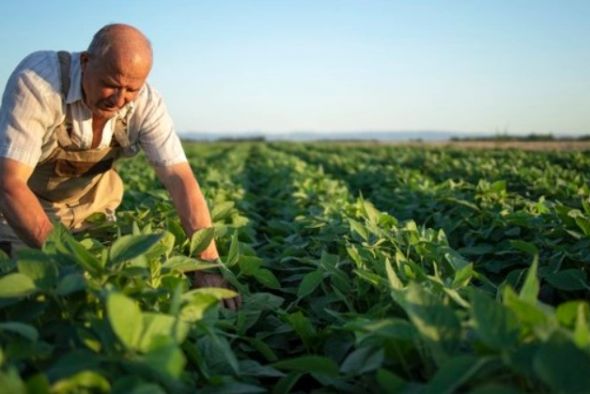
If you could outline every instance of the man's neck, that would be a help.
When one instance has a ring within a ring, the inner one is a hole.
[[[108,122],[108,118],[98,117],[93,116],[92,120],[92,124],[93,136],[91,147],[93,149],[98,147],[102,139],[103,130],[107,122]]]

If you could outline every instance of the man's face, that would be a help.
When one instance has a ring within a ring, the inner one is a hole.
[[[104,119],[111,119],[122,108],[128,103],[136,99],[149,73],[151,64],[139,61],[126,61],[116,56],[99,58],[84,51],[80,56],[82,72],[82,86],[85,103],[91,111],[94,117]]]

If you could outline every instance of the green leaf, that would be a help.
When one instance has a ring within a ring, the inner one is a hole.
[[[265,286],[274,289],[280,289],[281,286],[278,280],[272,272],[268,269],[260,268],[254,272],[254,278],[259,282]]]
[[[168,231],[164,231],[160,243],[165,251],[165,255],[168,257],[172,252],[174,248],[175,244],[175,238],[174,234]]]
[[[136,350],[138,347],[143,328],[143,319],[141,311],[139,307],[135,301],[120,293],[112,292],[107,297],[107,312],[109,321],[114,332],[121,342],[129,349]]]
[[[151,348],[142,359],[144,363],[145,363],[155,370],[161,373],[164,373],[175,379],[179,379],[184,369],[186,362],[185,356],[176,343],[166,336],[161,336],[154,339],[151,344]]]
[[[272,394],[287,394],[292,392],[292,389],[297,382],[303,375],[303,374],[295,372],[291,372],[284,377],[280,379],[274,387],[273,386]]]
[[[104,393],[110,393],[110,385],[107,379],[95,371],[82,371],[72,376],[60,380],[54,383],[51,388],[51,393],[68,393],[81,392]]]
[[[378,369],[382,366],[384,359],[384,350],[368,346],[365,346],[357,349],[350,353],[343,362],[340,368],[340,373],[358,375]]]
[[[116,265],[138,257],[146,253],[159,242],[163,235],[154,233],[155,234],[141,235],[126,235],[116,240],[110,248],[110,258],[111,264]]]
[[[386,258],[385,262],[385,266],[387,275],[391,288],[398,290],[399,290],[403,289],[404,285],[403,284],[395,272],[388,258]]]
[[[490,186],[490,191],[494,192],[495,193],[502,193],[506,192],[507,188],[507,184],[505,180],[500,180],[493,182]]]
[[[175,256],[168,259],[162,264],[162,268],[173,270],[185,273],[188,272],[203,270],[220,267],[220,263],[214,263],[206,261],[185,256]]]
[[[569,301],[560,304],[557,308],[555,313],[560,323],[568,327],[573,328],[577,320],[580,308],[583,309],[583,313],[587,314],[590,309],[590,305],[585,301]]]
[[[574,341],[578,347],[582,349],[587,348],[590,343],[590,330],[588,322],[588,310],[587,305],[579,304],[577,310],[576,323],[574,333]]]
[[[427,292],[427,290],[417,283],[413,282],[402,292],[396,291],[394,294],[395,299],[404,309],[412,322],[424,337],[428,339],[433,343],[451,347],[459,338],[461,331],[461,327],[460,322],[453,309],[446,305],[438,298]]]
[[[59,358],[51,363],[47,372],[47,376],[51,382],[61,379],[64,379],[84,370],[93,370],[98,368],[101,361],[101,357],[96,352],[78,348],[59,356]]]
[[[473,264],[470,263],[466,266],[456,271],[453,279],[452,286],[455,289],[466,287],[474,276]]]
[[[32,279],[29,277],[21,273],[12,273],[0,278],[0,298],[18,298],[26,296],[38,291]]]
[[[178,245],[183,245],[183,243],[187,240],[187,236],[177,218],[168,218],[167,225],[167,230],[173,234],[175,238],[175,244]]]
[[[37,287],[44,290],[48,290],[56,284],[58,273],[56,266],[46,254],[39,250],[33,249],[23,249],[18,252],[18,259],[17,264],[19,272],[31,278]]]
[[[458,253],[452,249],[448,249],[444,254],[445,259],[456,272],[461,270],[468,266],[469,262]]]
[[[452,393],[459,392],[460,387],[468,382],[482,367],[487,362],[487,358],[477,358],[473,356],[458,356],[445,363],[436,373],[425,390],[425,392],[436,393]]]
[[[346,249],[349,256],[355,264],[356,264],[357,268],[363,268],[364,264],[361,256],[357,249],[354,245],[347,245]]]
[[[151,312],[145,312],[142,314],[143,322],[142,324],[143,328],[139,345],[139,349],[144,352],[147,352],[159,343],[159,337],[165,337],[174,340],[176,344],[181,344],[185,339],[188,334],[189,328],[188,324],[182,321],[179,321],[176,317],[164,314]]]
[[[393,373],[387,370],[383,369],[379,369],[377,373],[377,381],[383,393],[388,394],[396,394],[402,392],[407,383],[402,379]]]
[[[304,315],[302,311],[300,311],[290,314],[285,317],[286,320],[289,324],[301,338],[304,343],[307,347],[311,347],[312,343],[311,344],[312,339],[316,336],[316,332],[315,328],[309,319]]]
[[[238,236],[238,231],[236,230],[233,234],[231,238],[230,248],[229,249],[228,254],[226,258],[225,264],[227,267],[231,267],[238,263],[238,262],[240,255]]]
[[[214,305],[218,303],[218,299],[212,295],[204,294],[192,294],[192,295],[188,303],[184,306],[182,308],[180,312],[180,319],[184,321],[189,323],[193,323],[198,321],[202,319],[204,314],[207,309]]]
[[[259,258],[255,256],[242,256],[239,260],[239,264],[240,272],[244,275],[254,275],[255,272],[259,270],[262,265],[263,261]]]
[[[236,374],[236,375],[240,374],[239,364],[233,350],[229,343],[224,337],[210,333],[209,335],[198,340],[198,346],[202,357],[206,360],[207,364],[210,368],[212,373]]]
[[[73,273],[65,276],[60,280],[57,286],[56,291],[57,295],[66,296],[75,292],[81,291],[86,288],[86,284],[83,274]]]
[[[535,244],[532,243],[519,240],[511,240],[510,243],[514,248],[521,251],[531,255],[532,256],[538,255],[539,253],[538,249]]]
[[[233,201],[226,201],[224,202],[215,204],[212,208],[211,213],[212,221],[216,222],[225,219],[226,216],[230,213],[233,208],[235,204]]]
[[[265,341],[255,338],[248,338],[249,344],[265,358],[268,362],[274,362],[278,361],[278,357],[269,345]]]
[[[311,356],[303,356],[295,358],[283,360],[271,365],[280,370],[294,371],[298,372],[318,374],[333,377],[338,376],[338,367],[333,360],[323,356],[309,355]]]
[[[350,227],[352,231],[360,236],[364,241],[368,241],[369,237],[369,234],[365,226],[358,222],[352,219],[348,219]]]
[[[575,221],[579,228],[583,231],[584,235],[589,236],[590,236],[590,220],[586,217],[580,215],[576,217],[575,216]]]
[[[117,379],[113,384],[112,390],[112,394],[167,394],[165,390],[160,386],[154,383],[147,383],[136,375],[127,375]]]
[[[535,357],[533,363],[538,378],[545,382],[551,389],[554,393],[582,393],[587,392],[590,385],[590,357],[587,352],[577,348],[574,344],[568,341],[561,340],[554,337],[548,342],[542,345]]]
[[[518,322],[512,311],[485,295],[480,291],[473,288],[470,293],[471,307],[471,315],[475,325],[476,333],[485,344],[493,349],[509,349],[517,343],[519,332]]]
[[[0,324],[0,331],[4,331],[16,333],[27,339],[32,342],[36,342],[39,338],[39,334],[36,328],[30,325],[18,322],[4,322]]]
[[[204,287],[202,288],[194,289],[187,292],[182,295],[182,299],[188,300],[192,299],[196,295],[208,295],[213,297],[218,300],[234,298],[238,295],[235,291],[226,288],[212,287]]]
[[[590,286],[588,286],[587,281],[586,273],[579,269],[571,268],[573,269],[567,269],[554,273],[547,274],[542,278],[546,281],[552,286],[558,289],[568,291],[589,290]]]
[[[302,280],[298,288],[297,293],[297,297],[301,298],[305,297],[310,294],[319,286],[323,279],[323,272],[319,270],[315,270],[305,275]]]
[[[164,256],[167,258],[173,250],[175,242],[175,238],[173,234],[167,231],[161,233],[160,238],[156,244],[151,247],[144,253],[142,257],[149,261],[152,260],[159,260],[160,257]]]
[[[10,367],[7,371],[0,370],[0,386],[5,393],[16,394],[27,394],[26,386],[19,375],[15,367]]]
[[[507,286],[503,288],[503,302],[517,317],[522,331],[527,329],[533,331],[536,335],[542,339],[548,338],[554,331],[557,325],[557,319],[543,309],[539,303],[531,303],[522,299],[514,293],[511,287]]]
[[[374,225],[378,224],[381,213],[375,208],[371,202],[364,200],[362,200],[362,205],[364,212],[365,215],[369,222]]]
[[[242,309],[250,311],[267,311],[265,310],[273,311],[281,307],[281,305],[286,301],[282,298],[270,293],[255,293],[244,296],[244,304],[242,305]]]
[[[77,241],[69,234],[65,234],[62,238],[63,246],[64,250],[75,262],[92,275],[97,275],[102,272],[103,268],[101,261],[97,258]]]
[[[538,295],[540,286],[539,281],[537,277],[538,255],[535,255],[532,263],[528,271],[522,288],[518,296],[523,300],[532,304],[537,302]]]
[[[39,373],[39,374],[34,375],[28,379],[26,383],[27,393],[44,394],[50,394],[50,384],[48,378],[43,374]]]
[[[286,375],[276,369],[269,366],[264,366],[254,360],[244,360],[239,362],[241,374],[246,376],[267,377],[282,377]]]
[[[201,229],[193,233],[191,237],[190,248],[190,256],[197,256],[201,254],[210,245],[214,238],[215,234],[215,229],[212,227]]]
[[[498,383],[490,383],[486,383],[473,389],[468,392],[471,394],[500,394],[498,393],[505,394],[521,394],[523,392],[513,387]]]

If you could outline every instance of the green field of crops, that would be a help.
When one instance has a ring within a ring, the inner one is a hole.
[[[330,393],[590,393],[590,322],[588,268],[590,264],[590,153],[436,149],[398,146],[274,143],[186,143],[187,155],[209,203],[216,227],[186,238],[168,196],[143,157],[121,162],[119,168],[126,185],[126,194],[115,224],[96,216],[87,232],[72,235],[58,228],[41,250],[23,250],[15,261],[0,255],[0,392],[15,393],[272,393],[303,392]],[[185,273],[194,269],[219,270],[243,298],[242,308],[235,312],[220,306],[220,300],[236,295],[231,290],[210,288],[192,289]],[[193,258],[214,234],[224,265],[216,267]]]

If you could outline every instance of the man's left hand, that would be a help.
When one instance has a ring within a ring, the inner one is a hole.
[[[233,290],[229,285],[225,279],[219,274],[211,273],[207,273],[200,271],[196,271],[193,275],[193,287],[201,288],[202,287],[214,287],[227,288]],[[242,300],[239,294],[235,297],[230,299],[224,299],[223,302],[224,306],[229,309],[234,311],[238,309],[241,305]]]

